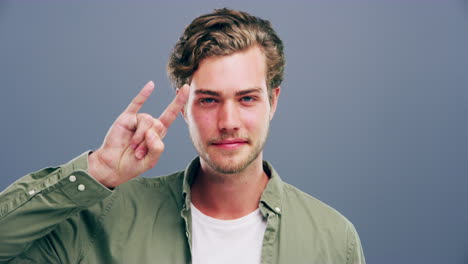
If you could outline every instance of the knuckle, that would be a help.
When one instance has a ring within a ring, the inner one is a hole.
[[[141,113],[143,114],[139,114],[139,123],[143,124],[147,126],[151,126],[152,124],[152,120],[153,120],[152,116],[146,113]]]
[[[158,133],[159,134],[164,130],[164,126],[162,122],[158,119],[154,119],[153,125]]]
[[[134,148],[138,146],[137,145],[142,141],[142,138],[137,134],[135,134],[132,138],[130,142],[131,142],[131,144],[135,145]]]
[[[132,139],[131,142],[131,144],[134,144],[136,148],[136,144],[137,145],[143,140],[142,136],[135,134]]]
[[[161,151],[161,152],[165,149],[165,145],[161,140],[157,140],[159,141],[156,141],[156,146],[155,146],[157,150]]]
[[[147,113],[140,113],[138,114],[139,118],[151,118],[151,115]]]
[[[163,152],[165,148],[165,146],[163,142],[161,141],[163,140],[155,140],[152,145],[152,149],[156,152]]]

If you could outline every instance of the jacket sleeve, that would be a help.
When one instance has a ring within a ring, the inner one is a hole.
[[[87,173],[88,157],[89,152],[86,152],[61,167],[43,169],[24,176],[0,193],[0,264],[18,258],[46,263],[59,262],[76,262],[80,255],[80,251],[85,242],[83,238],[85,232],[80,229],[81,221],[76,219],[82,210],[101,201],[112,194],[112,191],[103,186]]]
[[[346,263],[349,264],[366,264],[365,258],[364,255],[363,250],[359,236],[353,224],[351,223],[350,222],[348,227],[347,234],[347,244],[348,248],[347,255],[347,259]]]

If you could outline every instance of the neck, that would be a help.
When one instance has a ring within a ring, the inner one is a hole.
[[[214,171],[207,163],[200,159],[200,169],[193,182],[191,188],[191,199],[193,204],[204,214],[214,218],[229,220],[239,218],[257,210],[261,195],[267,184],[269,179],[268,175],[263,170],[262,155],[260,155],[255,161],[242,171],[236,174],[224,174]]]

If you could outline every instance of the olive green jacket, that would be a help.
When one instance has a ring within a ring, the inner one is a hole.
[[[191,263],[191,235],[190,184],[199,166],[199,158],[195,159],[185,170],[171,175],[154,178],[137,178],[110,190],[93,179],[87,172],[87,152],[59,168],[47,168],[24,176],[0,194],[0,263]],[[359,238],[353,226],[346,218],[330,207],[282,181],[269,163],[265,161],[264,168],[270,179],[261,197],[259,209],[267,221],[262,250],[262,263],[352,263],[356,264],[365,262]]]

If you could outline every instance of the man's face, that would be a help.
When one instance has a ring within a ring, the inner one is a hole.
[[[216,172],[224,174],[238,173],[242,171],[255,161],[261,161],[262,157],[261,153],[266,140],[270,121],[275,111],[280,90],[279,88],[273,89],[270,103],[266,81],[266,68],[264,55],[260,48],[254,46],[242,52],[238,52],[228,56],[207,58],[202,61],[192,78],[189,97],[184,114],[193,143],[201,158],[202,165],[207,165]]]

